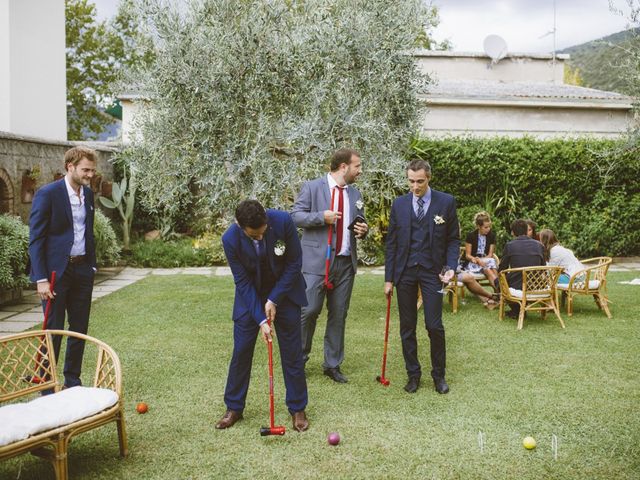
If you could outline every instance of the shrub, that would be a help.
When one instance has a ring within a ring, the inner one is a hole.
[[[25,287],[29,285],[29,280],[25,273],[28,262],[29,229],[19,218],[6,215],[0,215],[0,288],[5,289],[10,289],[18,287]]]
[[[99,267],[113,265],[119,261],[120,257],[120,247],[115,233],[110,220],[100,210],[95,209],[94,232],[96,252],[96,259]]]
[[[206,232],[196,239],[193,244],[195,248],[204,252],[209,264],[226,264],[226,257],[223,248],[221,238],[221,234],[213,232]]]
[[[158,240],[135,243],[132,247],[130,264],[140,267],[163,268],[186,267],[192,267],[205,266],[209,264],[206,249],[195,248],[193,239],[189,238],[180,238],[182,239],[168,241]]]

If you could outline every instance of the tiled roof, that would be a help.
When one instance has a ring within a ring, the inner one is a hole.
[[[632,98],[618,93],[599,90],[571,85],[536,82],[509,82],[470,80],[441,80],[429,87],[427,98],[482,100],[540,100],[574,102],[597,102],[631,104]]]

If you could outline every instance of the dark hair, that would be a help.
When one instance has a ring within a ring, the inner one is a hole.
[[[559,242],[555,234],[552,230],[548,229],[542,229],[539,233],[540,241],[543,245],[544,249],[544,258],[548,263],[550,256],[550,251],[552,247],[559,244]]]
[[[527,222],[522,219],[518,219],[511,223],[511,230],[515,236],[519,236],[526,235],[527,233]]]
[[[426,161],[421,159],[414,159],[408,164],[406,169],[407,171],[411,170],[414,171],[425,170],[427,176],[431,176],[431,168],[430,164]]]
[[[537,225],[533,220],[529,219],[525,219],[526,224],[532,229],[532,238],[538,240],[539,238],[538,234],[536,233]]]
[[[97,156],[95,151],[87,147],[81,146],[76,146],[66,151],[64,156],[65,170],[67,170],[70,163],[76,167],[80,161],[84,158],[92,162],[97,163]]]
[[[248,228],[256,229],[264,226],[267,222],[267,216],[264,207],[256,200],[243,200],[237,207],[235,211],[235,217],[238,224],[242,229]]]
[[[339,169],[340,165],[344,163],[345,164],[350,165],[353,157],[360,158],[360,154],[355,150],[350,148],[342,148],[333,153],[330,165],[330,170],[333,172]]]

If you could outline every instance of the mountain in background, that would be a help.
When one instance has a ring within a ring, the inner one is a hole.
[[[630,29],[595,40],[561,50],[557,53],[567,53],[571,55],[570,61],[566,62],[568,83],[577,83],[583,86],[603,90],[628,94],[632,93],[629,84],[625,80],[622,66],[628,57],[627,50],[640,48],[640,29]]]

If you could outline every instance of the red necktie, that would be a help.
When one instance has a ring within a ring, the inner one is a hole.
[[[343,227],[344,217],[343,219],[344,211],[344,204],[343,187],[337,186],[338,190],[338,212],[340,213],[340,217],[336,223],[336,255],[339,255],[342,247]]]

